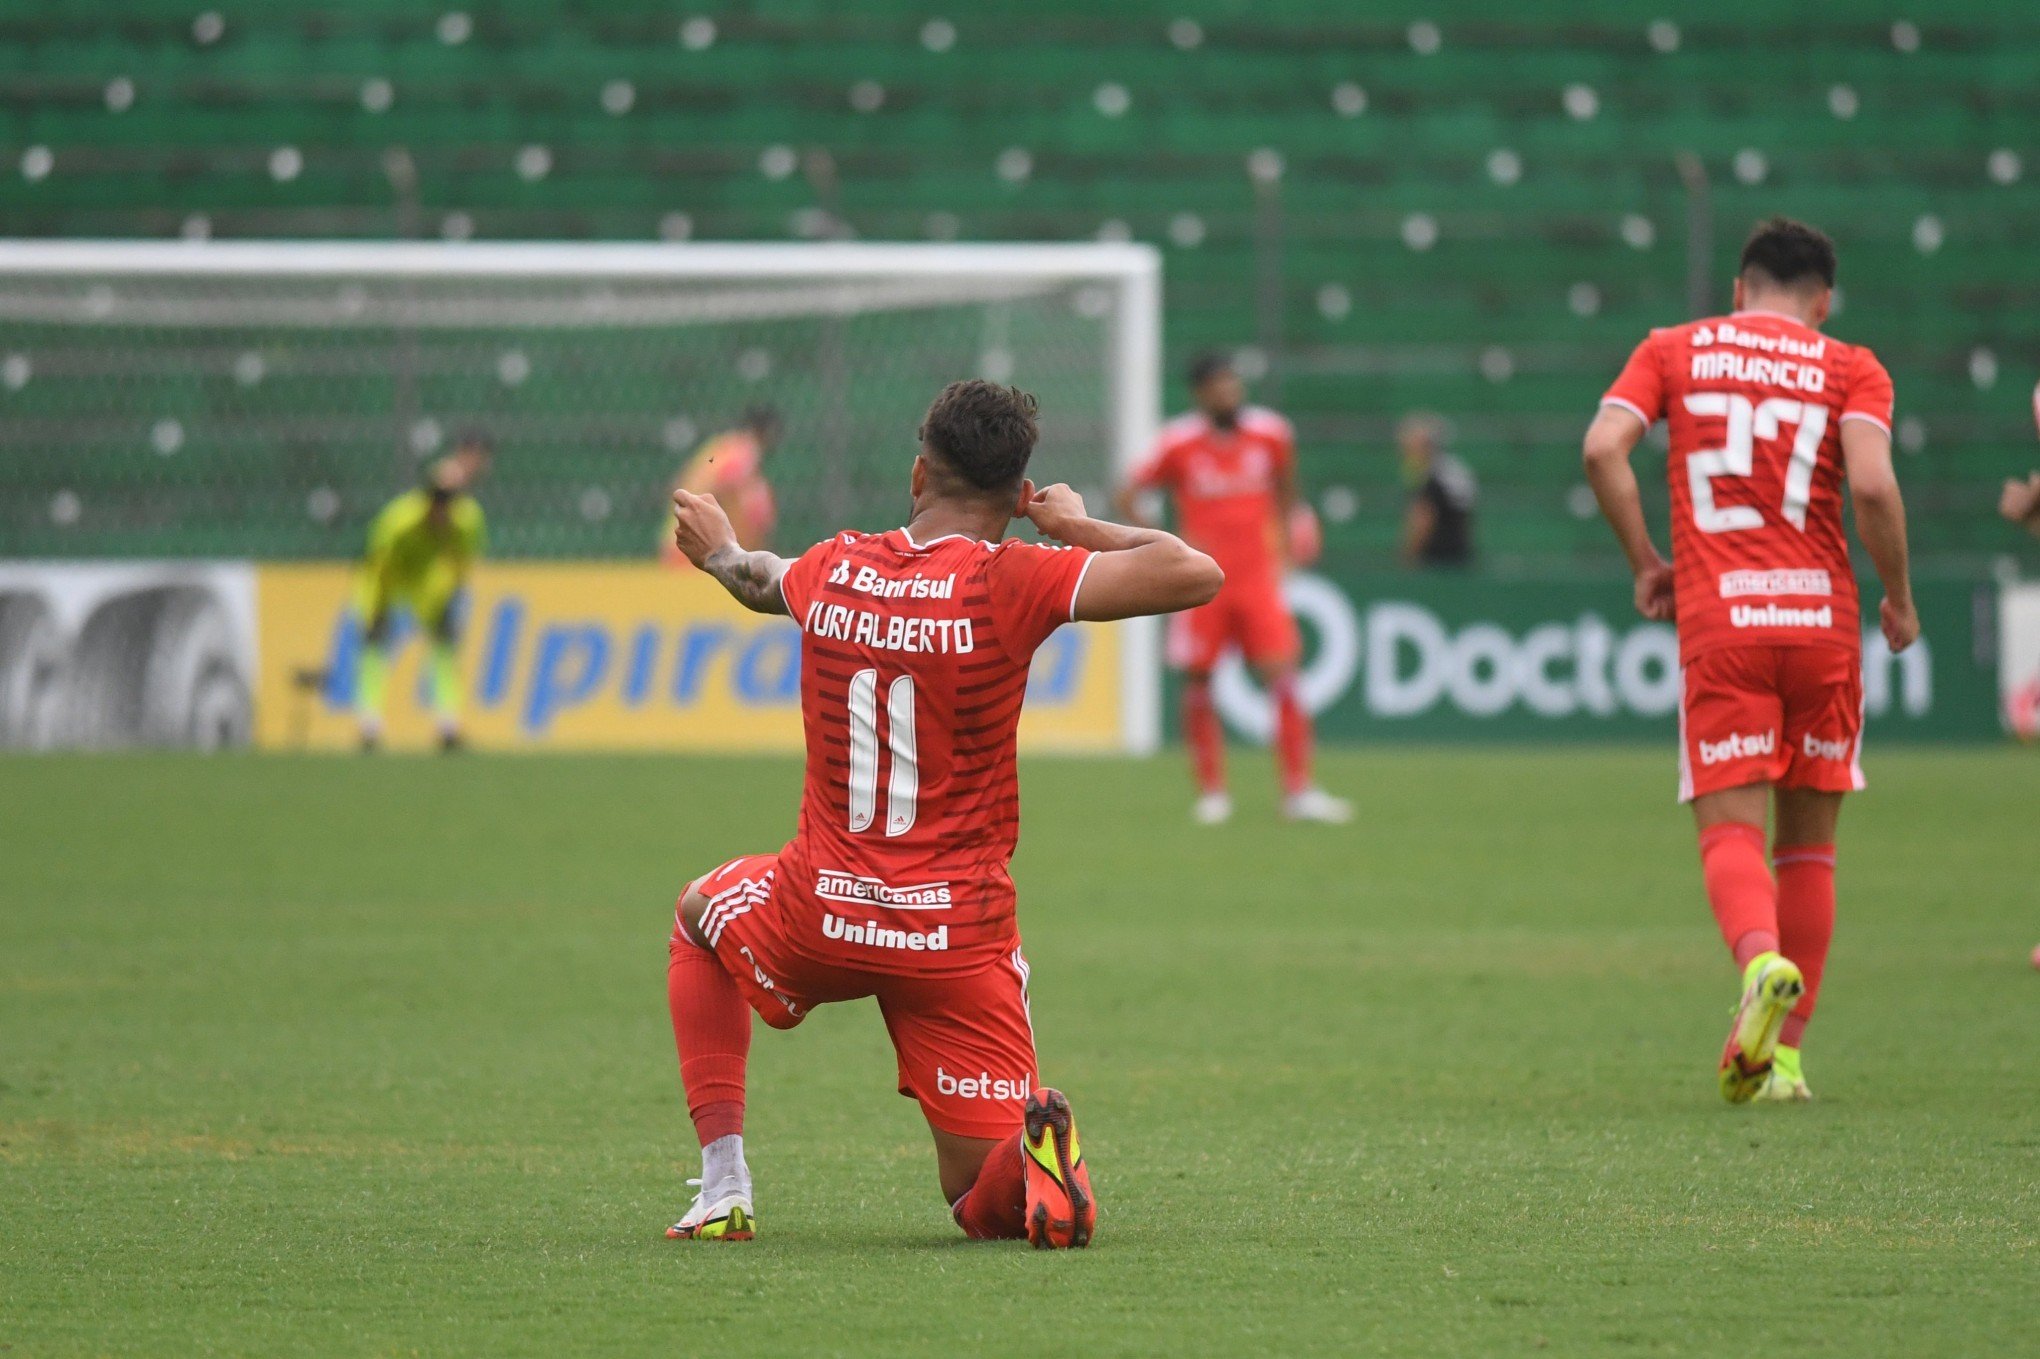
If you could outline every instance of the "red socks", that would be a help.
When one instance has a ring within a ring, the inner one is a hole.
[[[952,1207],[953,1216],[966,1235],[975,1240],[1017,1239],[1025,1236],[1026,1194],[1021,1132],[1017,1132],[992,1147],[973,1186]]]
[[[1272,690],[1277,712],[1276,740],[1282,784],[1286,794],[1293,795],[1310,788],[1312,781],[1312,753],[1313,737],[1311,721],[1296,693],[1294,679],[1283,679]]]
[[[1776,867],[1781,951],[1802,970],[1806,991],[1782,1028],[1780,1043],[1796,1048],[1813,1011],[1833,931],[1836,911],[1834,845],[1778,847],[1773,860]]]
[[[1779,846],[1775,853],[1776,883],[1764,859],[1764,831],[1755,825],[1731,821],[1706,828],[1699,837],[1707,894],[1724,939],[1730,945],[1739,968],[1760,953],[1777,950],[1801,968],[1806,991],[1781,1030],[1780,1044],[1797,1048],[1814,1008],[1835,923],[1835,851],[1833,845]]]
[[[751,1035],[751,1010],[715,955],[678,932],[670,944],[669,1003],[689,1111],[702,1146],[743,1130],[747,1058]]]
[[[1700,831],[1699,843],[1707,895],[1725,943],[1730,947],[1739,968],[1761,953],[1780,949],[1778,893],[1766,861],[1765,833],[1761,827],[1744,822],[1724,822]]]
[[[1223,791],[1225,784],[1224,735],[1212,698],[1209,679],[1187,681],[1182,695],[1184,736],[1191,750],[1200,791],[1208,793]]]
[[[1294,795],[1312,786],[1313,723],[1296,694],[1293,678],[1276,682],[1270,695],[1276,709],[1276,750],[1284,793]],[[1212,699],[1209,681],[1186,681],[1183,693],[1183,725],[1186,742],[1191,751],[1200,790],[1207,793],[1223,791],[1225,784],[1224,733]]]

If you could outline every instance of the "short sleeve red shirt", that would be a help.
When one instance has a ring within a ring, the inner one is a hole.
[[[1015,894],[1007,868],[1018,841],[1017,729],[1034,651],[1074,613],[1076,592],[1092,556],[1087,550],[952,536],[921,544],[897,529],[880,535],[842,534],[805,552],[781,578],[788,609],[802,631],[801,690],[807,769],[798,832],[781,856],[780,891],[787,895],[790,944],[811,956],[880,971],[926,975],[958,975],[1004,956],[1016,945]],[[863,938],[920,940],[912,949],[840,943],[845,922],[880,926]]]
[[[1844,527],[1840,424],[1864,419],[1890,432],[1893,406],[1892,378],[1870,350],[1833,339],[1788,317],[1762,312],[1743,312],[1654,331],[1634,352],[1602,402],[1630,410],[1647,424],[1667,420],[1676,614],[1683,658],[1737,644],[1860,646],[1859,606]]]
[[[1291,422],[1266,408],[1248,407],[1241,410],[1233,429],[1220,429],[1200,413],[1186,414],[1165,426],[1149,459],[1137,469],[1132,480],[1135,487],[1163,490],[1173,497],[1183,537],[1218,561],[1230,581],[1280,575],[1280,486],[1295,463],[1295,441]]]

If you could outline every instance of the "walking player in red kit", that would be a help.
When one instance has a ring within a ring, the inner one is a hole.
[[[792,1029],[818,1004],[875,997],[896,1050],[899,1092],[918,1100],[933,1132],[941,1187],[957,1222],[972,1238],[1026,1238],[1038,1247],[1083,1247],[1092,1235],[1096,1208],[1068,1100],[1038,1084],[1010,863],[1020,824],[1014,741],[1033,653],[1061,623],[1164,613],[1209,601],[1223,584],[1218,565],[1171,534],[1093,520],[1067,485],[1037,491],[1024,475],[1037,434],[1034,398],[1015,389],[976,380],[950,384],[927,410],[911,472],[911,521],[884,534],[841,533],[792,560],[740,548],[715,498],[676,490],[676,546],[752,611],[790,615],[802,628],[801,694],[808,768],[796,836],[777,853],[735,858],[692,882],[680,898],[670,945],[669,1000],[689,1107],[704,1154],[700,1193],[669,1237],[749,1240],[756,1224],[742,1134],[752,1008],[773,1028]],[[1008,522],[1020,517],[1063,547],[1003,539]]]
[[[1137,519],[1136,499],[1141,491],[1162,490],[1173,500],[1184,537],[1223,565],[1227,583],[1216,599],[1171,621],[1168,660],[1184,673],[1183,724],[1200,788],[1193,815],[1200,824],[1222,824],[1233,812],[1224,769],[1224,737],[1212,695],[1212,673],[1228,649],[1238,648],[1273,701],[1284,814],[1292,820],[1341,823],[1351,819],[1351,805],[1319,788],[1312,779],[1313,726],[1295,686],[1302,639],[1283,594],[1283,576],[1298,548],[1291,534],[1317,526],[1297,497],[1294,438],[1289,422],[1271,410],[1245,404],[1245,388],[1229,362],[1213,354],[1194,360],[1188,378],[1197,409],[1165,425],[1153,452],[1120,493],[1122,515]]]
[[[1880,628],[1894,654],[1920,633],[1908,578],[1905,516],[1891,458],[1892,382],[1871,351],[1821,335],[1832,304],[1837,259],[1829,238],[1804,224],[1774,218],[1758,226],[1743,249],[1732,314],[1652,331],[1609,390],[1584,442],[1586,475],[1634,570],[1636,604],[1647,618],[1677,620],[1682,667],[1680,798],[1694,809],[1708,899],[1725,940],[1742,970],[1743,991],[1719,1067],[1720,1090],[1728,1101],[1809,1099],[1799,1048],[1820,987],[1835,915],[1835,830],[1844,793],[1862,788],[1861,624],[1842,511],[1842,487],[1847,483],[1860,536],[1882,584]],[[1668,421],[1673,560],[1660,558],[1645,521],[1629,456],[1649,425]],[[1767,803],[1776,805],[1771,861],[1765,860]]]

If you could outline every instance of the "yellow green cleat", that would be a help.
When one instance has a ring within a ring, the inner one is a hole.
[[[1770,1074],[1755,1096],[1757,1100],[1769,1102],[1802,1102],[1811,1100],[1811,1093],[1803,1074],[1800,1049],[1781,1045],[1775,1051]]]
[[[1753,957],[1745,968],[1742,993],[1719,1065],[1719,1086],[1724,1099],[1735,1104],[1751,1101],[1770,1079],[1783,1023],[1805,990],[1803,976],[1796,965],[1775,951]]]

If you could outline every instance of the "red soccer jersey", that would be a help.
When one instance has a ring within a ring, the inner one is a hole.
[[[1202,413],[1189,413],[1166,424],[1149,460],[1134,474],[1134,486],[1167,490],[1175,499],[1183,538],[1212,556],[1224,570],[1229,582],[1280,575],[1278,488],[1294,463],[1294,436],[1290,422],[1272,411],[1252,406],[1241,409],[1233,430],[1218,429]]]
[[[782,591],[802,634],[801,685],[807,771],[797,834],[780,856],[778,890],[786,894],[789,945],[810,956],[881,973],[958,975],[1003,959],[1016,947],[1015,891],[1007,870],[1019,833],[1016,734],[1033,653],[1059,625],[1072,619],[1076,592],[1092,553],[1009,540],[993,544],[955,534],[917,545],[902,529],[875,535],[844,533],[809,550],[784,573]]]
[[[1843,523],[1840,424],[1864,419],[1889,432],[1893,406],[1892,378],[1870,350],[1827,337],[1794,319],[1770,312],[1747,311],[1652,331],[1602,400],[1623,407],[1647,422],[1667,419],[1676,613],[1682,659],[1737,644],[1860,646],[1859,605]]]

